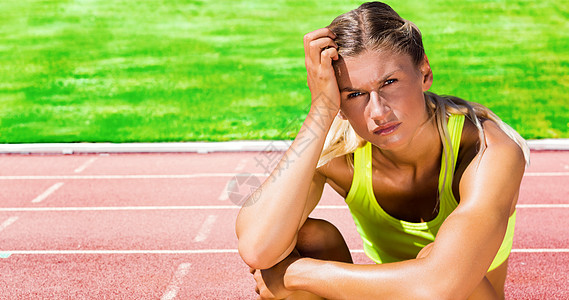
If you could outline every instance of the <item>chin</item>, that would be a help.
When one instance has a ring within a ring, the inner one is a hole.
[[[396,150],[401,148],[408,144],[402,137],[401,135],[395,134],[391,134],[393,135],[383,137],[373,136],[372,136],[367,140],[379,148],[383,150]]]

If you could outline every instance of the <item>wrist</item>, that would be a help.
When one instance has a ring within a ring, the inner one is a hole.
[[[323,93],[321,93],[316,96],[312,98],[311,102],[310,111],[326,112],[330,115],[336,115],[340,109],[340,99],[335,99],[338,97],[330,97]]]
[[[325,103],[315,103],[313,102],[311,106],[306,119],[312,123],[316,123],[319,127],[329,129],[327,128],[331,125],[338,114],[339,110],[339,106],[329,105]]]

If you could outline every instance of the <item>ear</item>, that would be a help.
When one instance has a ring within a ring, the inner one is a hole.
[[[347,120],[347,118],[341,110],[340,109],[337,115],[337,117],[338,117],[343,120]]]
[[[424,59],[421,65],[420,69],[422,76],[422,86],[423,92],[424,92],[429,90],[433,82],[433,74],[426,54],[425,53],[424,58]]]

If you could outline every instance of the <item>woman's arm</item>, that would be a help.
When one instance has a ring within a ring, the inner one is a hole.
[[[236,233],[239,240],[239,252],[244,261],[250,266],[256,269],[266,269],[277,263],[288,255],[295,248],[298,231],[320,199],[326,178],[315,170],[329,129],[339,110],[340,96],[331,62],[338,58],[333,33],[326,28],[322,28],[306,35],[304,40],[309,87],[312,95],[311,108],[297,136],[276,167],[260,188],[260,195],[254,204],[242,207],[237,218]]]
[[[488,145],[487,149],[474,159],[463,175],[460,184],[461,202],[452,214],[445,220],[438,233],[431,252],[424,258],[380,265],[357,265],[304,258],[299,258],[291,261],[283,276],[284,287],[289,290],[305,290],[326,298],[357,299],[388,298],[403,299],[466,299],[484,277],[499,248],[505,233],[511,208],[515,203],[524,170],[524,157],[518,146],[500,131],[495,124],[484,124]]]

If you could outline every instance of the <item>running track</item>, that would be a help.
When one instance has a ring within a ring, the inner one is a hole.
[[[267,153],[244,152],[201,154],[25,155],[0,155],[0,299],[255,299],[254,281],[237,254],[234,227],[238,207],[228,197],[226,189],[235,174],[244,172],[263,173],[262,165],[255,161],[266,157]],[[532,152],[532,164],[523,180],[518,209],[518,218],[506,289],[507,299],[569,299],[569,152]],[[336,224],[346,238],[356,263],[370,263],[362,252],[361,243],[349,214],[340,197],[327,187],[322,200],[312,216],[327,219]]]

